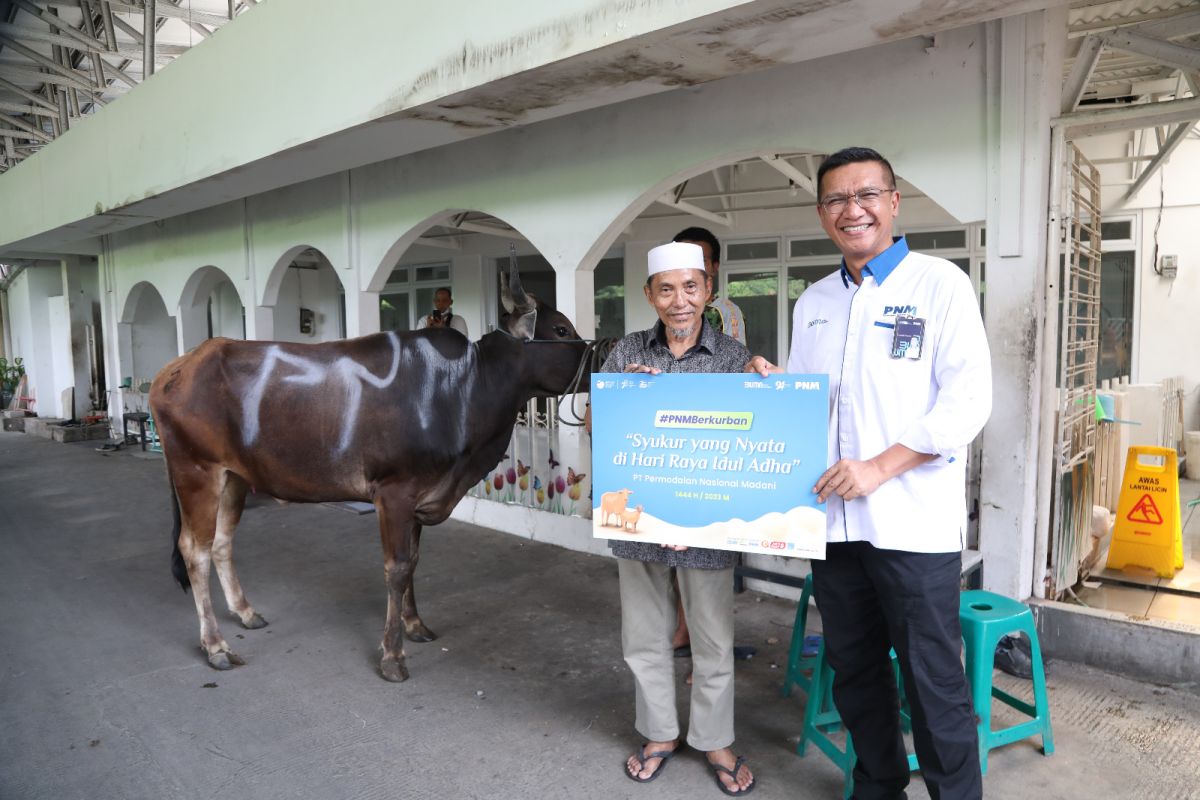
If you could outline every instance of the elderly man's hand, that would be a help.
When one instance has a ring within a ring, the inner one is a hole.
[[[850,500],[871,494],[885,481],[886,476],[881,468],[873,461],[862,461],[847,459],[842,459],[827,470],[819,479],[813,489],[818,495],[818,501],[824,503],[830,496],[835,494],[846,500]]]
[[[744,366],[744,372],[756,373],[765,378],[772,373],[780,373],[784,372],[783,368],[775,365],[770,362],[762,356],[755,356]]]
[[[648,365],[633,363],[631,363],[626,365],[624,372],[629,373],[646,373],[654,375],[661,374],[662,370]]]

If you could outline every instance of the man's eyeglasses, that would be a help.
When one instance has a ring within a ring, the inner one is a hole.
[[[861,209],[874,209],[879,205],[882,195],[896,190],[892,189],[883,189],[870,187],[850,195],[832,195],[820,200],[819,204],[827,214],[833,215],[840,214],[848,205],[852,198]]]

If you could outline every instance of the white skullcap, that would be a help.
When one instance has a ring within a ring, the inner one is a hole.
[[[650,250],[648,254],[648,275],[652,275],[669,270],[680,269],[695,269],[704,272],[706,268],[703,248],[698,244],[687,242],[673,242],[658,246]]]

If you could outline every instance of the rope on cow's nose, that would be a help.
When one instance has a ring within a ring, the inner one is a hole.
[[[591,374],[599,371],[619,339],[614,337],[589,341],[574,377],[570,383],[565,394],[572,395],[571,408],[572,415],[579,422],[567,421],[560,415],[559,420],[560,424],[573,427],[582,427],[584,423],[584,413],[580,413],[577,407],[578,397],[582,390],[587,391],[590,387],[589,379]]]

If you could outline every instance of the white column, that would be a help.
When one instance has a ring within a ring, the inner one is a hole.
[[[656,246],[659,242],[630,242],[625,245],[624,266],[625,292],[624,300],[626,333],[646,329],[657,323],[657,315],[654,309],[646,300],[643,289],[647,278],[647,263],[649,250]]]
[[[1066,11],[1058,9],[1011,17],[988,24],[988,186],[986,281],[984,308],[993,365],[993,413],[983,433],[980,524],[984,588],[1021,599],[1030,596],[1035,573],[1040,575],[1043,567],[1033,565],[1038,481],[1052,479],[1037,474],[1037,448],[1040,426],[1054,423],[1039,416],[1039,374],[1043,367],[1040,344],[1042,335],[1054,335],[1055,320],[1042,320],[1050,148],[1049,120],[1058,110],[1066,26]]]
[[[360,291],[347,293],[345,304],[347,337],[351,338],[379,332],[380,328],[379,299],[379,292]]]
[[[246,336],[247,340],[269,341],[275,339],[274,312],[274,306],[254,306],[246,309]]]
[[[463,317],[467,324],[470,339],[475,340],[487,332],[488,314],[488,302],[495,302],[495,292],[490,290],[496,283],[493,270],[485,270],[485,259],[480,253],[452,257],[451,262],[450,282],[453,296],[453,310],[455,314]],[[418,313],[428,313],[425,309]]]
[[[594,272],[590,270],[583,271],[576,269],[559,269],[556,265],[556,308],[570,319],[582,338],[591,338],[595,336],[595,303]]]
[[[176,322],[179,354],[186,353],[203,343],[208,337],[207,297],[203,306],[180,305],[175,316]]]

